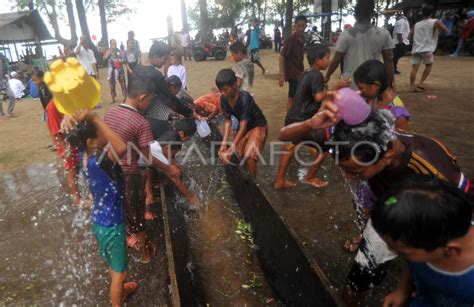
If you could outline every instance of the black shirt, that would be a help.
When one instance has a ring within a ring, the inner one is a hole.
[[[190,108],[186,107],[180,100],[172,94],[166,84],[166,80],[162,74],[159,70],[152,66],[146,66],[141,64],[137,64],[134,69],[134,73],[146,78],[150,79],[154,83],[155,89],[156,98],[152,102],[152,104],[147,111],[147,116],[154,117],[153,114],[148,114],[153,112],[154,108],[154,104],[163,103],[174,111],[184,116],[188,117],[192,116],[193,112]]]
[[[244,91],[240,91],[239,96],[235,105],[232,109],[226,97],[221,96],[221,105],[225,119],[231,119],[231,115],[235,116],[239,121],[247,121],[247,131],[252,129],[256,127],[264,127],[267,125],[267,121],[260,108],[258,107],[253,98],[248,92]]]
[[[321,101],[315,101],[314,96],[318,93],[323,91],[325,87],[324,76],[320,71],[314,70],[304,71],[298,82],[298,87],[291,107],[286,116],[285,125],[288,125],[297,122],[302,122],[312,117],[319,109],[321,105]]]
[[[53,96],[49,90],[47,86],[43,81],[38,88],[40,101],[42,105],[44,110],[46,110],[46,108],[49,103],[53,98]]]

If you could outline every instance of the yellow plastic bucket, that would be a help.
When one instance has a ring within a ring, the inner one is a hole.
[[[52,63],[50,67],[50,72],[45,73],[44,80],[54,97],[54,102],[58,110],[63,114],[70,115],[83,108],[94,109],[100,100],[100,84],[93,77],[89,76],[76,58],[68,58],[65,62],[62,60],[58,60]]]

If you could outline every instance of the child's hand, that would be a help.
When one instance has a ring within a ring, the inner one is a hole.
[[[383,307],[394,307],[403,306],[409,297],[409,294],[405,293],[402,289],[399,288],[389,294],[384,298]]]
[[[340,120],[339,112],[339,108],[334,102],[330,101],[326,101],[322,106],[320,110],[310,119],[306,122],[310,125],[311,129],[319,129],[331,127],[338,123]]]
[[[336,83],[335,89],[337,90],[348,87],[351,85],[352,81],[351,77],[346,79],[342,79],[338,80],[337,85]]]
[[[284,75],[282,74],[280,74],[279,79],[279,86],[282,87],[283,87],[285,80]]]

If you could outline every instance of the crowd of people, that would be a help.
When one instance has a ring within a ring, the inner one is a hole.
[[[362,305],[368,291],[382,283],[392,259],[400,256],[406,260],[399,287],[385,298],[384,306],[401,306],[409,301],[412,306],[473,306],[474,300],[474,268],[474,234],[472,218],[474,191],[450,150],[439,140],[410,132],[410,114],[397,92],[395,76],[398,72],[398,61],[413,41],[411,85],[413,92],[426,90],[424,83],[431,70],[438,31],[447,32],[447,26],[432,17],[433,6],[425,5],[421,8],[422,19],[410,30],[406,14],[398,17],[393,36],[385,29],[373,25],[374,1],[358,1],[355,7],[355,25],[340,34],[333,58],[327,45],[316,44],[305,50],[303,35],[308,23],[306,16],[300,15],[294,19],[294,33],[274,49],[279,52],[279,86],[289,83],[285,121],[278,138],[286,143],[274,184],[275,189],[293,188],[297,184],[285,178],[287,170],[298,146],[304,143],[314,154],[314,160],[303,181],[319,190],[331,183],[316,176],[322,164],[332,155],[347,179],[355,182],[354,204],[361,233],[344,244],[346,251],[356,253],[342,297],[349,306]],[[110,298],[112,306],[119,306],[140,285],[127,279],[128,253],[139,253],[139,263],[149,264],[159,248],[148,237],[147,222],[156,218],[151,207],[158,201],[157,183],[166,177],[192,206],[201,201],[182,179],[182,168],[175,156],[193,136],[206,137],[209,123],[220,127],[223,137],[217,152],[223,165],[240,158],[251,176],[257,177],[259,160],[265,147],[269,124],[253,93],[254,64],[266,73],[259,56],[260,27],[258,21],[253,21],[246,40],[239,30],[228,34],[235,37],[229,48],[234,63],[232,68],[219,70],[215,78],[215,87],[207,94],[194,100],[187,91],[189,81],[182,59],[189,58],[190,37],[187,33],[181,39],[181,48],[174,49],[162,42],[154,42],[144,59],[133,31],[129,32],[125,51],[118,47],[115,39],[110,40],[110,46],[104,53],[112,102],[116,103],[116,80],[120,85],[124,100],[110,109],[102,119],[94,110],[80,109],[75,115],[63,116],[55,106],[54,98],[45,83],[43,70],[36,70],[30,78],[37,88],[51,137],[64,164],[69,190],[74,204],[92,202],[93,231],[110,272]],[[341,89],[355,88],[371,110],[364,119],[356,123],[347,123],[341,115]],[[84,35],[73,52],[90,77],[98,78],[97,60]],[[81,194],[76,180],[81,170],[85,175],[90,193]],[[331,89],[327,85],[340,65],[341,77]],[[420,64],[426,67],[420,82],[415,83]],[[337,151],[328,142],[338,142]],[[305,70],[305,53],[309,68]]]

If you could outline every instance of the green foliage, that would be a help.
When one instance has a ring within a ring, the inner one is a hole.
[[[210,29],[223,28],[231,28],[238,24],[241,18],[241,14],[244,8],[244,5],[242,1],[230,0],[215,0],[212,4],[208,2],[208,7],[207,9],[209,18],[208,23]],[[199,9],[199,5],[195,5],[197,7],[188,9],[188,18],[190,19],[192,27],[196,29],[199,28],[200,20]]]
[[[113,22],[119,17],[133,12],[133,10],[129,8],[124,0],[104,0],[105,8],[107,18],[107,22]],[[97,0],[84,0],[84,6],[88,9],[92,9],[92,12],[98,8]]]

